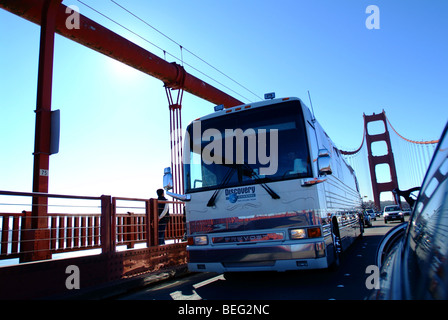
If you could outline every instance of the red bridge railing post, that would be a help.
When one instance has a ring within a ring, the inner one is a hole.
[[[115,236],[114,219],[115,217],[113,213],[112,206],[112,197],[107,195],[101,195],[101,230],[100,235],[101,241],[102,253],[107,253],[115,251]]]
[[[134,248],[136,237],[136,218],[134,213],[132,212],[127,212],[128,216],[124,218],[125,224],[125,241],[127,245],[127,249],[131,249]]]
[[[147,246],[149,247],[158,245],[158,200],[156,199],[150,199],[148,204],[147,211],[147,220],[146,218],[147,224],[146,230],[147,234],[146,236],[147,242]]]

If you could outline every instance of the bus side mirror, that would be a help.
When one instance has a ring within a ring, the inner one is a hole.
[[[317,161],[318,165],[318,170],[319,176],[331,175],[332,174],[331,163],[331,158],[329,153],[327,149],[320,149],[319,152]]]
[[[176,199],[183,201],[190,201],[192,197],[188,194],[184,195],[174,193],[169,191],[169,190],[173,189],[173,179],[170,166],[164,169],[163,183],[163,187],[166,191],[166,194]]]
[[[172,168],[168,167],[164,169],[163,184],[163,188],[167,191],[172,189],[173,187],[173,180],[171,172],[171,169]]]

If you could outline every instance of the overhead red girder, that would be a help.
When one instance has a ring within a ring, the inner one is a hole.
[[[36,114],[35,149],[34,154],[33,192],[40,193],[48,193],[49,159],[51,152],[51,105],[54,43],[54,34],[56,33],[139,70],[164,82],[166,88],[181,89],[215,104],[222,104],[227,108],[242,104],[240,101],[197,78],[185,72],[184,68],[175,63],[170,63],[84,16],[80,15],[80,28],[69,29],[66,25],[67,18],[71,19],[72,10],[61,4],[61,0],[0,0],[0,7],[23,18],[41,26]],[[22,235],[27,241],[27,247],[30,253],[21,257],[21,261],[34,261],[48,258],[49,235],[46,198],[33,197],[33,208],[31,216],[31,229]]]
[[[84,16],[80,14],[80,29],[68,29],[66,26],[66,20],[72,12],[66,13],[67,6],[60,4],[58,10],[56,21],[56,33],[130,66],[158,79],[171,86],[176,87],[180,78],[179,72],[183,72],[182,68],[174,63],[170,63],[112,31]],[[192,94],[215,104],[222,104],[227,108],[242,104],[242,102],[235,98],[188,73],[185,74],[184,90]],[[42,21],[42,13],[45,1],[43,0],[0,0],[0,7],[8,11],[34,23],[41,25]]]

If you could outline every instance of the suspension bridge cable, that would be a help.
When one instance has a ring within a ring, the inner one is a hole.
[[[373,199],[373,192],[372,187],[370,182],[371,178],[369,166],[367,152],[367,146],[365,142],[366,128],[364,127],[361,144],[357,149],[350,151],[339,150],[349,164],[354,170],[358,180],[359,191],[363,196],[367,196],[368,198]]]
[[[407,158],[408,162],[407,164],[410,168],[412,177],[416,185],[420,185],[422,182],[426,172],[426,168],[428,167],[437,144],[438,144],[439,140],[421,141],[417,141],[406,138],[399,134],[395,128],[392,125],[390,121],[386,115],[387,124],[397,136],[407,143],[410,156]],[[432,154],[430,149],[430,148],[432,148]]]
[[[370,199],[373,199],[373,194],[372,187],[370,181],[371,181],[370,172],[367,154],[367,145],[364,143],[362,143],[360,148],[358,148],[356,153],[346,152],[349,154],[344,155],[344,159],[348,162],[353,169],[356,175],[358,182],[359,191],[362,196],[366,196]]]
[[[113,3],[148,26],[169,40],[177,45],[182,49],[186,51],[213,69],[241,87],[255,96],[261,100],[263,99],[258,95],[240,83],[230,77],[226,74],[215,67],[191,51],[186,48],[176,41],[150,24],[146,21],[135,14],[126,8],[115,1],[113,0],[109,0]]]
[[[365,128],[364,128],[362,140],[360,147],[355,150],[351,151],[348,151],[340,150],[341,154],[348,156],[349,155],[354,155],[358,153],[362,148],[364,144],[365,138]]]
[[[389,125],[396,134],[401,138],[406,141],[416,144],[437,144],[439,141],[440,140],[422,141],[416,141],[408,139],[399,134],[392,125],[387,116],[385,116],[386,119]]]
[[[418,152],[421,164],[421,168],[423,172],[422,175],[423,176],[424,176],[424,172],[426,172],[427,165],[425,160],[423,150],[421,149],[419,149]]]
[[[419,185],[415,165],[413,164],[409,166],[410,170],[410,177],[413,185]],[[410,160],[408,161],[414,161],[412,160],[413,154],[411,149],[413,145],[414,144],[409,143],[406,143],[405,148],[406,146],[406,158]]]
[[[186,65],[197,72],[217,83],[228,90],[247,100],[248,101],[252,102],[251,100],[239,93],[227,86],[215,79],[189,64],[184,62],[182,59],[174,55],[155,44],[144,37],[135,32],[128,28],[111,18],[99,11],[87,4],[81,0],[76,0],[88,8],[100,15],[119,26],[127,31],[131,33],[148,43],[160,50],[163,51],[164,55],[168,55]]]
[[[429,145],[425,145],[424,151],[422,152],[424,152],[427,165],[428,167],[431,161],[431,155],[429,151]]]
[[[393,147],[402,156],[398,157],[395,157],[397,173],[402,171],[402,182],[406,185],[410,183],[414,186],[422,183],[425,173],[430,161],[431,156],[429,153],[429,147],[434,147],[438,141],[437,140],[427,141],[416,141],[405,138],[397,132],[391,124],[390,120],[386,118],[387,122],[386,124],[390,132],[394,132],[396,135],[390,135]],[[407,177],[408,178],[404,178],[403,174]],[[405,147],[403,151],[402,147]]]

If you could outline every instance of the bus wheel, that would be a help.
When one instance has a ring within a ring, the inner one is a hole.
[[[331,271],[332,270],[336,270],[340,266],[340,262],[342,251],[342,244],[341,242],[339,229],[337,219],[336,217],[333,217],[332,222],[332,235],[333,243],[334,257],[333,261],[330,266]]]
[[[339,268],[340,264],[341,254],[341,247],[339,239],[333,236],[333,250],[334,258],[329,268],[331,269],[329,270],[335,271]]]

